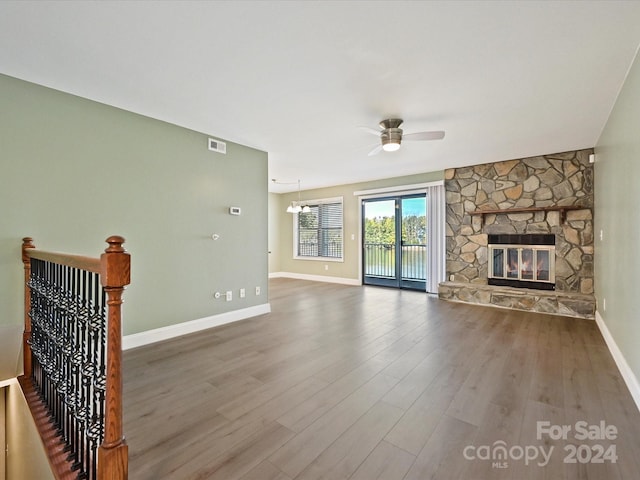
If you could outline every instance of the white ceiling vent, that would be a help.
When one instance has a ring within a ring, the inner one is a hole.
[[[219,153],[226,154],[226,143],[209,137],[208,142],[208,149]]]

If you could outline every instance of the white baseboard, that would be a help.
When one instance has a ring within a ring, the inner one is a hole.
[[[314,275],[297,273],[287,272],[275,272],[269,274],[269,278],[287,278],[305,280],[322,282],[342,284],[347,285],[357,286],[361,285],[360,280],[341,277],[326,276],[320,275]]]
[[[620,372],[631,394],[638,409],[640,410],[640,384],[636,376],[628,364],[624,356],[620,350],[601,316],[598,311],[596,311],[595,320]]]
[[[124,336],[122,340],[122,349],[126,350],[181,336],[203,330],[271,312],[270,303],[264,304],[224,313],[190,321]]]

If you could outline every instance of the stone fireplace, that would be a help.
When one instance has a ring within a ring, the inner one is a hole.
[[[593,165],[588,161],[593,149],[587,149],[445,170],[446,203],[447,281],[439,285],[439,297],[446,300],[468,302],[593,319],[595,312],[595,299],[593,295]]]

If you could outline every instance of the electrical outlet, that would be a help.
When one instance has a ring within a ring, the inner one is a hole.
[[[325,271],[328,271],[329,267],[329,266],[325,264],[324,267]]]
[[[232,291],[227,291],[226,294],[226,301],[232,301],[233,296],[232,295]]]
[[[241,288],[239,292],[239,297],[241,298],[245,298],[246,294],[245,289],[243,288]]]
[[[255,292],[256,296],[259,296],[261,293],[261,288],[258,286],[255,287]]]

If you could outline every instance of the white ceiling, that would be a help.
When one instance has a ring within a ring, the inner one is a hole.
[[[0,1],[0,72],[269,152],[269,176],[285,183],[301,179],[303,189],[389,177],[595,146],[640,42],[640,1],[499,1],[444,2],[430,1],[300,1],[28,2]],[[446,130],[443,141],[405,143],[400,151],[367,156],[378,140],[357,126],[377,127],[378,121],[391,116],[403,117],[405,134],[423,130]],[[285,192],[297,187],[270,184],[270,191]]]

